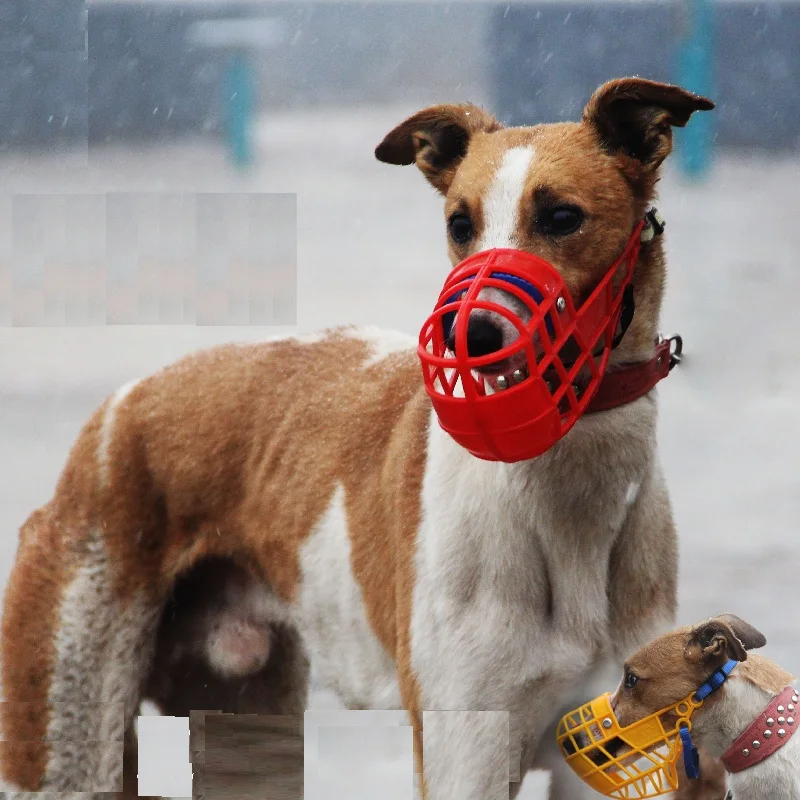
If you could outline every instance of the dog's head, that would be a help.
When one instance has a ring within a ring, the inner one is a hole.
[[[445,198],[445,215],[449,254],[454,265],[474,253],[496,247],[525,250],[547,260],[560,272],[577,306],[581,304],[621,253],[654,194],[660,166],[672,148],[672,126],[685,126],[694,111],[713,109],[713,102],[680,88],[634,77],[605,83],[590,98],[580,122],[506,128],[484,110],[471,105],[439,105],[420,111],[393,129],[375,150],[378,160],[397,165],[416,164],[427,179]],[[637,314],[628,336],[631,354],[636,354],[636,340],[650,348],[656,332],[663,282],[660,251],[656,245],[641,260],[634,278]],[[501,315],[488,310],[474,310],[470,318],[467,338],[470,354],[492,353],[510,344],[519,336],[517,328]],[[480,299],[497,302],[525,321],[531,313],[517,297],[500,289],[486,288]]]
[[[625,664],[623,677],[611,700],[611,705],[621,726],[627,726],[681,701],[692,694],[717,670],[732,659],[739,662],[747,661],[747,651],[765,646],[766,638],[751,625],[735,616],[726,614],[708,620],[694,627],[684,627],[662,636],[635,653]],[[694,713],[702,716],[703,708]],[[718,691],[725,692],[724,684]]]

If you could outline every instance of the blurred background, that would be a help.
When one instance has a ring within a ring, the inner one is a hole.
[[[800,670],[800,632],[791,613],[800,603],[800,456],[800,325],[795,301],[800,295],[800,0],[615,0],[546,2],[251,0],[5,0],[0,7],[0,536],[0,588],[12,566],[19,526],[51,493],[70,446],[87,416],[117,387],[203,345],[346,323],[378,324],[416,334],[448,271],[441,200],[415,171],[376,163],[371,151],[392,127],[425,104],[477,101],[510,125],[578,118],[591,92],[605,80],[630,74],[677,83],[714,98],[718,109],[695,118],[679,136],[661,182],[659,207],[666,219],[669,277],[663,332],[683,334],[687,359],[661,388],[660,443],[681,539],[681,621],[691,622],[724,610],[739,614],[766,633],[768,654],[789,669]],[[306,797],[375,797],[377,760],[358,789],[369,738],[361,737],[347,761],[346,746],[328,749],[312,775]],[[546,775],[538,775],[523,790],[525,800],[545,796]],[[331,695],[315,690],[311,704],[330,713],[338,707]],[[385,743],[377,752],[391,776],[398,774]],[[367,724],[338,714],[332,725]],[[407,757],[407,740],[401,737],[396,758]],[[166,775],[173,766],[165,755],[159,767]]]

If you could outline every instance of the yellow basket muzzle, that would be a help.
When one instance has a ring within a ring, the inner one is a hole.
[[[578,776],[591,787],[605,796],[622,800],[638,800],[655,797],[675,790],[678,786],[677,762],[682,750],[680,727],[685,726],[691,730],[690,715],[703,704],[691,696],[626,727],[620,727],[610,703],[610,694],[604,694],[564,716],[558,725],[556,737],[562,756]]]

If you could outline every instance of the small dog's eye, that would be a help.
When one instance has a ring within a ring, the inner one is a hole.
[[[635,687],[639,680],[638,676],[629,671],[625,675],[625,685],[624,683],[626,689],[632,689]]]
[[[450,218],[448,222],[448,228],[451,238],[458,244],[466,244],[472,238],[473,232],[473,226],[469,216],[463,213],[455,213]]]
[[[543,233],[550,235],[561,236],[570,234],[578,230],[583,222],[584,218],[583,212],[578,208],[574,206],[558,206],[540,213],[537,220],[539,226]]]

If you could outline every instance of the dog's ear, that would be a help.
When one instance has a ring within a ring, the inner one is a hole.
[[[503,127],[493,116],[476,106],[465,104],[461,105],[439,105],[424,109],[403,122],[386,135],[375,151],[376,158],[383,162],[398,165],[416,164],[431,184],[442,194],[446,193],[452,181],[459,164],[467,152],[470,140],[475,133],[488,133],[499,130]]]
[[[729,614],[723,614],[716,617],[717,620],[722,622],[730,628],[747,651],[760,648],[766,645],[767,641],[765,636],[753,626],[735,615]]]
[[[583,113],[584,122],[590,124],[598,133],[602,147],[609,153],[624,155],[637,161],[649,172],[655,170],[672,150],[672,126],[685,127],[693,112],[714,109],[714,102],[677,86],[636,78],[625,78],[605,83],[594,92]]]
[[[690,659],[705,663],[723,663],[729,659],[743,661],[747,660],[747,650],[763,647],[767,640],[758,630],[734,615],[725,614],[701,623],[692,630],[685,652]]]

